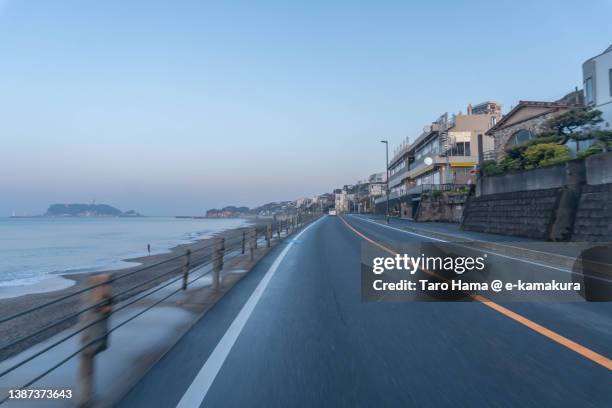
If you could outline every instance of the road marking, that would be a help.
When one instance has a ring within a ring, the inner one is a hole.
[[[573,275],[578,275],[578,274],[570,270],[524,259],[514,257],[483,249],[479,249],[481,252],[509,259],[555,270]],[[450,243],[457,246],[462,246],[461,244],[424,235],[389,226],[366,218],[358,217],[353,217],[359,220],[369,222],[379,226],[389,228],[401,232],[445,243]],[[595,276],[587,275],[591,278],[606,282],[611,282],[610,280]],[[519,248],[517,247],[508,246],[512,248]],[[540,250],[535,252],[541,252]]]
[[[283,260],[293,245],[300,236],[325,217],[323,217],[309,225],[290,241],[267,271],[262,279],[256,288],[233,321],[228,329],[194,379],[177,405],[176,408],[190,408],[199,407],[202,403],[231,350],[266,288]]]
[[[480,295],[469,295],[475,300],[509,318],[548,338],[561,345],[600,365],[612,371],[612,360],[553,331],[505,307],[500,305],[489,299]],[[393,255],[397,255],[398,253],[373,240],[362,233],[349,224],[343,217],[339,217],[347,227],[360,237],[365,240]]]
[[[372,223],[381,226],[401,232],[412,235],[440,242],[448,243],[449,241],[428,236],[408,231],[387,225],[382,224],[369,219],[358,217],[356,217],[357,219]]]

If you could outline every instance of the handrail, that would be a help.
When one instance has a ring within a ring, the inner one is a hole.
[[[69,313],[54,321],[47,323],[31,332],[0,346],[0,352],[7,351],[25,341],[31,339],[87,313],[100,316],[99,310],[120,300],[120,305],[113,308],[108,314],[87,323],[0,372],[0,378],[48,352],[77,335],[85,332],[109,317],[183,279],[183,285],[139,312],[106,331],[104,338],[117,329],[184,289],[190,284],[213,272],[213,289],[225,260],[245,255],[245,239],[250,242],[249,247],[251,259],[258,240],[264,238],[268,248],[275,237],[277,242],[291,235],[294,231],[319,217],[321,213],[303,213],[270,223],[264,226],[240,228],[219,238],[214,238],[212,243],[193,249],[187,249],[185,254],[180,254],[111,278],[104,282],[91,285],[45,303],[0,319],[0,324],[25,316],[35,311],[42,310],[80,294],[110,285],[123,278],[182,259],[185,262],[178,262],[154,276],[148,276],[142,281],[123,289],[118,293],[112,294],[110,298],[88,303],[86,307]],[[26,383],[22,388],[28,387],[85,350],[100,339],[95,338],[56,364]],[[190,279],[189,272],[208,265],[213,265]],[[8,398],[0,395],[0,405]],[[206,248],[211,250],[203,252]]]

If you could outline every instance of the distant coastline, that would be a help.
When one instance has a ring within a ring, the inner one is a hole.
[[[16,215],[14,214],[8,218],[28,218],[51,217],[80,217],[84,218],[91,217],[143,217],[143,215],[134,210],[122,211],[114,207],[107,204],[67,204],[62,203],[50,205],[45,213],[41,215]]]

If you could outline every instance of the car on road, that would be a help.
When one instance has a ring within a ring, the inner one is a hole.
[[[328,213],[331,216],[336,216],[337,214],[336,210],[334,209],[330,209]]]

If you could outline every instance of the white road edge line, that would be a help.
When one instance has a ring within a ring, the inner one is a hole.
[[[176,408],[192,408],[199,407],[204,400],[211,386],[245,325],[273,276],[281,263],[297,239],[318,222],[325,217],[323,217],[308,226],[294,237],[278,256],[274,262],[266,272],[256,288],[233,321],[227,330],[178,403]]]
[[[506,258],[530,264],[543,267],[552,269],[566,273],[573,274],[575,273],[569,270],[528,260],[517,258],[510,256],[501,254],[487,250],[481,250],[479,251],[497,256]],[[448,241],[423,235],[393,227],[365,218],[361,217],[353,217],[357,219],[368,222],[384,227],[408,234],[417,236],[437,241],[439,242],[450,243],[450,241]]]

